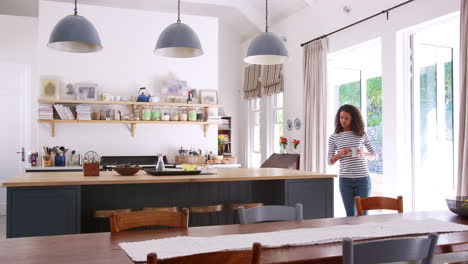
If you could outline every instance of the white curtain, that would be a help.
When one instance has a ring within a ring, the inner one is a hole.
[[[303,90],[304,98],[304,115],[305,119],[303,123],[305,125],[303,141],[304,141],[303,169],[320,173],[324,173],[326,164],[327,130],[326,132],[327,104],[327,39],[324,38],[310,43],[304,46],[304,86]]]
[[[468,133],[468,122],[467,118],[468,110],[467,102],[468,68],[468,56],[467,52],[468,46],[467,35],[468,27],[468,0],[461,0],[460,17],[460,118],[459,141],[458,166],[458,176],[457,195],[462,196],[468,195],[468,139],[467,141]]]

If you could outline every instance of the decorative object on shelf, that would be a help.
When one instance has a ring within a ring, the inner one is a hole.
[[[296,118],[294,121],[294,125],[295,129],[299,130],[301,126],[301,122],[299,118]]]
[[[42,77],[41,78],[41,98],[44,99],[58,99],[59,95],[59,90],[60,82],[59,78],[55,77],[48,77],[44,76]]]
[[[212,90],[204,89],[206,90],[201,90],[199,91],[200,97],[200,103],[203,104],[218,104],[218,91],[216,90]]]
[[[161,90],[161,95],[164,96],[184,97],[184,99],[186,99],[189,90],[187,85],[187,81],[177,80],[164,80],[162,81]],[[185,100],[183,101],[186,102]]]
[[[77,87],[78,100],[90,101],[94,101],[98,100],[98,85],[93,83],[78,83],[74,86]]]
[[[64,98],[77,99],[76,96],[76,91],[75,87],[71,84],[70,83],[66,85],[66,89],[65,94],[63,97]]]
[[[151,97],[146,87],[143,87],[139,88],[137,101],[140,102],[149,102],[150,97]]]
[[[50,36],[47,46],[53,49],[66,52],[79,53],[87,53],[100,51],[103,47],[98,33],[96,29],[90,21],[84,17],[78,15],[77,8],[77,0],[75,1],[74,15],[69,15],[60,20],[55,26]]]
[[[285,46],[283,40],[273,33],[268,32],[268,0],[265,0],[266,4],[266,14],[265,18],[266,22],[265,32],[258,35],[249,45],[246,56],[244,59],[244,61],[250,64],[268,65],[281,64],[287,60],[288,56],[288,51]]]
[[[295,149],[297,149],[297,147],[300,143],[300,140],[296,139],[294,139],[291,144],[294,148]]]
[[[178,17],[177,22],[170,25],[165,29],[162,32],[159,37],[155,48],[154,53],[161,56],[177,58],[184,58],[197,57],[203,55],[202,47],[199,39],[197,35],[193,29],[187,25],[181,22],[180,17],[180,0],[178,0]]]
[[[225,148],[224,149],[225,142],[228,142],[229,140],[228,135],[225,135],[221,134],[219,135],[218,136],[218,155],[223,155]]]
[[[292,120],[288,119],[286,123],[287,123],[287,128],[288,130],[292,130],[293,126],[293,124]]]
[[[281,154],[285,154],[286,152],[286,148],[288,144],[288,139],[284,137],[280,137],[279,143],[280,145],[280,152]]]

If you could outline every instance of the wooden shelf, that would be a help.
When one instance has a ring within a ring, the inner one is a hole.
[[[135,137],[136,125],[139,124],[167,124],[190,125],[199,125],[203,126],[204,136],[206,137],[209,125],[219,125],[219,122],[209,122],[187,121],[154,121],[132,120],[56,120],[58,119],[51,120],[39,119],[38,122],[46,122],[50,124],[51,130],[51,136],[55,137],[55,123],[88,123],[129,124],[132,137]],[[117,105],[132,106],[133,111],[139,106],[161,106],[184,107],[218,108],[223,106],[216,104],[194,104],[180,103],[148,102],[137,102],[129,101],[125,102],[121,101],[96,101],[74,100],[59,100],[39,99],[37,103],[44,104],[78,104],[101,105]]]
[[[39,99],[37,103],[46,104],[74,104],[107,105],[115,105],[140,106],[163,106],[186,107],[198,107],[219,108],[223,105],[215,104],[193,104],[181,103],[149,102],[132,102],[126,101],[128,102],[118,101],[95,101],[73,100],[59,100]]]
[[[135,137],[136,127],[137,124],[158,124],[162,125],[166,124],[167,125],[171,124],[186,125],[202,125],[205,137],[207,136],[207,132],[210,125],[219,125],[219,122],[210,122],[188,121],[153,121],[131,120],[58,120],[38,119],[38,122],[45,123],[49,123],[51,128],[51,136],[54,137],[55,135],[55,124],[58,123],[93,123],[122,124],[129,124],[131,132],[132,137]]]

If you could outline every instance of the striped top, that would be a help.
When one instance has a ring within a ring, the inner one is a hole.
[[[336,153],[345,148],[350,148],[357,147],[361,149],[365,146],[366,150],[371,153],[375,153],[374,149],[367,134],[363,136],[358,136],[352,131],[347,131],[339,133],[335,133],[330,136],[328,146],[328,161],[329,165],[333,165],[330,160]],[[362,157],[353,157],[350,155],[339,159],[340,165],[339,176],[342,177],[351,178],[366,177],[370,175],[368,166],[366,158]]]

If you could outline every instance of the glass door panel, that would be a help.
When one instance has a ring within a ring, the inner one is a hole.
[[[414,54],[413,117],[413,126],[414,184],[414,205],[416,211],[425,210],[446,209],[445,197],[452,194],[455,186],[454,169],[453,92],[453,49],[449,47],[438,46],[422,43],[418,43],[417,38],[414,38],[413,50]]]

